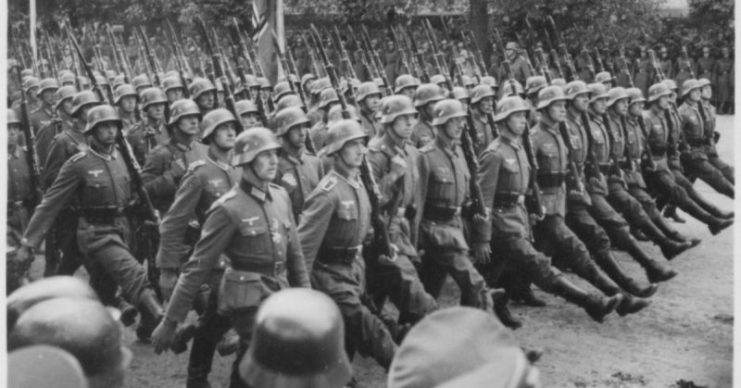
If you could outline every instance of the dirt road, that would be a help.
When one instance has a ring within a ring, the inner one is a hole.
[[[674,259],[671,264],[680,274],[672,281],[662,284],[650,307],[639,314],[625,318],[612,315],[602,324],[593,323],[584,312],[560,299],[535,291],[549,303],[546,308],[512,307],[513,312],[525,321],[525,326],[514,333],[524,346],[544,349],[545,353],[539,364],[546,387],[676,387],[679,380],[691,381],[700,386],[729,388],[732,384],[733,323],[733,227],[716,236],[711,236],[706,227],[683,214],[688,223],[675,225],[682,233],[703,238],[700,246]],[[133,331],[129,330],[126,338],[135,355],[127,380],[127,387],[183,387],[186,373],[187,355],[173,355],[155,356],[150,346],[136,343]],[[385,387],[385,375],[371,360],[355,359],[356,373],[365,387]],[[718,123],[722,138],[719,151],[724,159],[733,163],[732,116],[722,116]],[[232,358],[220,358],[217,354],[211,380],[213,387],[226,386]],[[696,183],[701,192],[725,209],[733,207],[732,201],[715,193],[703,183]],[[619,260],[632,274],[646,279],[639,266],[622,253],[618,253]],[[441,305],[450,307],[456,299],[456,288],[448,284]],[[642,242],[652,254],[661,255],[657,247]]]

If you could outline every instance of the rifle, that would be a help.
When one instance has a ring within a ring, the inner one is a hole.
[[[390,26],[390,36],[395,46],[400,54],[400,59],[402,64],[406,70],[406,73],[408,73],[418,79],[418,75],[415,70],[413,66],[410,65],[409,60],[405,51],[396,35],[396,32],[393,26]]]
[[[28,110],[26,94],[22,92],[21,97],[20,113],[21,129],[26,140],[27,151],[25,154],[27,163],[30,169],[30,175],[31,191],[28,203],[28,208],[34,208],[40,203],[41,197],[40,184],[41,182],[39,157],[36,151],[35,144],[36,143],[35,136],[32,130],[28,116]],[[14,73],[20,85],[22,83],[21,68],[15,65]]]
[[[611,169],[613,174],[618,176],[622,176],[622,169],[621,171],[618,158],[616,154],[612,152],[611,148],[615,145],[617,140],[612,132],[611,125],[609,120],[608,113],[602,114],[602,119],[604,123],[611,145],[610,150],[610,157],[612,161]]]
[[[472,119],[472,112],[468,108],[467,121],[468,131],[463,131],[461,135],[461,146],[470,174],[469,189],[471,193],[471,207],[473,214],[477,214],[486,220],[487,212],[484,203],[482,191],[478,183],[478,177],[479,165],[477,157],[478,153],[474,148],[475,130]]]
[[[444,71],[445,62],[444,55],[441,53],[436,36],[428,19],[423,22],[426,37],[433,50],[433,57],[438,73],[438,74],[442,74],[445,78],[448,90],[453,91],[453,84],[449,76],[448,72]]]
[[[250,52],[241,33],[237,19],[233,17],[233,32],[235,40],[237,40],[241,48],[242,57],[244,58],[248,66],[250,73],[254,75],[255,74],[255,66],[250,56]],[[263,123],[268,123],[267,114],[262,96],[259,90],[256,95],[252,96],[244,74],[239,79],[241,79],[247,94],[247,97],[254,100],[257,106],[259,114]],[[240,70],[239,61],[235,59],[235,62]]]
[[[318,65],[318,61],[315,55],[314,47],[310,43],[305,37],[302,32],[301,34],[298,34],[304,43],[304,45],[307,49],[312,67],[317,77],[323,76],[321,69],[322,68]]]
[[[155,59],[150,47],[148,38],[142,26],[138,26],[137,30],[141,36],[141,38],[146,56],[149,66],[150,74],[154,76],[150,78],[156,87],[161,87],[161,81],[158,74]]]
[[[418,48],[414,37],[409,28],[405,29],[407,37],[411,45],[411,49],[414,53],[419,67],[420,73],[420,78],[423,83],[429,83],[430,79],[430,76],[425,65],[425,61],[423,57],[422,53]]]
[[[189,88],[184,75],[185,71],[187,71],[187,62],[174,29],[170,22],[166,19],[167,28],[165,32],[165,36],[168,40],[169,45],[174,48],[175,60],[180,81],[183,86],[183,94],[184,98],[190,98]]]
[[[626,76],[628,80],[628,84],[631,89],[634,85],[634,83],[633,78],[629,68],[628,62],[624,52],[624,47],[620,46],[619,50],[619,54],[621,62],[621,70]]]
[[[369,198],[371,206],[371,221],[374,231],[374,246],[380,255],[385,255],[390,258],[395,258],[395,253],[391,244],[386,223],[383,221],[380,203],[381,194],[367,158],[364,155],[360,170],[360,176]],[[332,86],[337,92],[342,109],[343,118],[349,119],[350,117],[345,96],[339,91],[339,78],[336,69],[329,59],[319,39],[319,34],[314,25],[312,23],[310,31],[319,49],[319,53],[331,82]]]
[[[358,78],[353,65],[347,51],[342,42],[339,31],[336,25],[333,28],[335,43],[338,49],[340,55],[341,61],[345,62],[350,77],[357,79]]]
[[[386,91],[387,95],[393,94],[393,80],[391,80],[384,67],[377,50],[373,47],[367,30],[365,25],[361,25],[361,33],[362,40],[369,51],[371,58],[375,68],[378,75],[384,82],[386,87]]]
[[[484,62],[482,54],[474,36],[471,30],[464,30],[464,41],[466,45],[468,51],[473,53],[474,57],[474,61],[475,74],[478,79],[477,80],[480,84],[481,77],[489,75]],[[471,49],[473,44],[473,52]]]
[[[111,38],[114,43],[114,47],[118,54],[121,58],[121,63],[124,76],[124,80],[126,83],[130,83],[132,79],[133,73],[129,60],[128,55],[123,49],[124,45],[122,40],[111,29],[110,32]]]
[[[71,29],[67,30],[70,41],[78,55],[79,62],[82,66],[85,71],[87,76],[90,80],[92,88],[98,95],[99,101],[107,101],[97,82],[97,80],[89,66],[86,62],[81,49],[76,39],[72,33]],[[113,101],[112,96],[109,95],[108,103],[111,103]],[[79,76],[77,81],[79,86]]]

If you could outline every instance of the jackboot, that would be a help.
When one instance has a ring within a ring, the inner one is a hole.
[[[720,233],[723,230],[729,227],[733,224],[733,219],[729,219],[721,220],[719,218],[719,222],[715,224],[711,225],[708,226],[709,230],[710,230],[711,234],[716,235]]]
[[[546,302],[536,297],[532,290],[531,286],[529,281],[516,286],[510,298],[514,301],[530,307],[546,307]]]
[[[664,217],[671,218],[674,222],[679,223],[686,223],[686,221],[684,218],[680,217],[676,211],[676,206],[674,205],[668,205],[665,209],[663,213]]]
[[[504,295],[494,301],[494,312],[498,319],[506,326],[514,330],[519,328],[522,326],[522,322],[514,317],[510,311],[507,306],[509,299],[509,295]]]
[[[626,246],[626,251],[643,267],[646,272],[649,282],[656,283],[670,280],[675,277],[678,273],[666,264],[650,257],[640,248],[635,240],[630,240]]]
[[[728,227],[733,223],[733,219],[721,218],[715,216],[709,212],[695,200],[690,200],[683,203],[682,210],[683,210],[695,218],[707,225],[710,230],[711,234],[715,235],[724,229]]]
[[[136,317],[138,313],[137,309],[133,305],[129,304],[120,294],[115,296],[114,302],[114,306],[120,311],[121,315],[120,320],[122,324],[126,327],[133,325],[136,321]]]
[[[723,219],[730,219],[734,217],[734,211],[724,211],[712,203],[695,191],[691,191],[693,192],[688,192],[689,197],[699,206],[708,213],[715,217]]]
[[[139,299],[139,310],[141,318],[138,326],[136,332],[138,339],[142,342],[147,343],[151,343],[151,334],[164,316],[165,312],[154,291],[148,288],[141,292]]]
[[[611,297],[599,296],[595,294],[589,293],[576,286],[563,276],[558,276],[553,285],[553,293],[583,308],[594,321],[601,323],[606,315],[610,314],[623,299],[622,294],[617,294]]]
[[[658,287],[656,284],[650,283],[645,286],[641,286],[637,280],[629,276],[615,259],[612,255],[610,251],[605,250],[593,255],[594,259],[602,270],[623,290],[630,294],[640,297],[646,298],[652,296],[657,291]]]
[[[677,256],[691,247],[691,244],[687,243],[679,243],[667,237],[651,220],[642,226],[642,229],[650,239],[660,247],[665,257],[670,260]]]

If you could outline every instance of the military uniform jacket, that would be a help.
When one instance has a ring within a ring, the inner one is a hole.
[[[192,162],[205,159],[207,152],[207,146],[194,141],[187,145],[181,143],[172,138],[164,144],[156,146],[146,158],[146,162],[142,169],[142,178],[145,188],[149,194],[155,207],[163,214],[169,209],[182,176],[175,176],[170,173],[174,164],[178,164],[180,171],[185,172]]]
[[[681,118],[681,129],[685,139],[690,148],[689,154],[692,159],[708,159],[705,153],[707,142],[705,123],[697,103],[693,103],[687,100],[678,108],[678,112]]]
[[[594,157],[599,168],[603,168],[610,165],[610,141],[608,133],[601,116],[597,115],[590,111],[588,114],[592,141],[589,146],[590,151]],[[600,174],[600,177],[590,177],[586,184],[587,191],[591,194],[604,195],[608,195],[607,182],[604,174]]]
[[[27,225],[29,216],[33,210],[28,202],[33,192],[31,185],[31,170],[26,158],[26,150],[20,146],[16,146],[7,153],[8,172],[7,181],[7,215],[6,223],[9,232],[13,231],[19,239],[21,234]]]
[[[414,146],[418,148],[421,148],[435,140],[437,136],[437,132],[435,128],[428,122],[421,118],[416,124],[415,124],[411,138],[411,141]]]
[[[309,287],[309,281],[303,256],[297,235],[289,198],[284,189],[274,184],[268,184],[265,192],[244,179],[239,184],[215,201],[207,214],[200,238],[190,259],[183,267],[166,314],[170,320],[181,322],[185,319],[200,288],[210,277],[212,270],[218,265],[222,252],[230,259],[230,266],[225,273],[219,298],[220,309],[225,302],[233,309],[252,308],[259,306],[263,283],[267,282],[279,288],[294,287]]]
[[[469,247],[464,237],[462,229],[461,209],[469,200],[469,187],[471,176],[462,150],[458,144],[447,144],[439,136],[435,141],[422,148],[419,158],[418,165],[420,179],[418,187],[420,199],[417,214],[418,221],[414,223],[420,225],[419,248],[432,248],[436,247],[468,251]],[[454,210],[455,216],[448,221],[438,220],[432,217],[433,210],[438,212],[440,208]],[[473,229],[483,228],[483,225],[473,225]]]
[[[512,139],[506,136],[500,136],[479,156],[479,184],[485,206],[490,210],[490,220],[480,232],[474,234],[473,241],[480,242],[501,241],[520,238],[531,239],[531,233],[528,213],[525,207],[524,197],[528,189],[531,170],[526,154],[520,139]],[[500,198],[509,198],[509,201],[500,201]],[[500,202],[510,202],[505,204]]]
[[[642,188],[646,188],[645,181],[641,171],[641,163],[644,153],[644,149],[645,139],[639,122],[644,120],[642,116],[636,117],[629,115],[625,120],[625,151],[626,159],[631,161],[631,166],[623,166],[624,178],[626,182],[629,186],[637,186]]]
[[[585,128],[583,125],[581,116],[574,114],[570,109],[567,114],[567,118],[565,123],[573,151],[569,156],[574,163],[577,171],[567,170],[567,177],[566,181],[567,187],[567,203],[582,204],[587,206],[591,205],[591,199],[586,192],[581,190],[583,188],[572,186],[578,180],[584,184],[584,190],[588,183],[585,171],[589,149],[588,150],[589,139]],[[571,177],[575,172],[579,176]]]
[[[337,171],[336,167],[324,176],[315,190],[311,193],[307,199],[298,229],[298,234],[303,254],[306,260],[306,267],[310,272],[321,248],[339,250],[347,248],[351,249],[360,247],[370,232],[370,215],[371,211],[370,202],[366,189],[358,177],[349,177],[346,173]]]
[[[137,160],[140,165],[144,165],[147,156],[156,146],[166,144],[170,138],[169,134],[163,123],[157,126],[155,123],[143,121],[128,130],[127,138]]]
[[[664,111],[657,112],[652,109],[644,111],[644,119],[646,124],[647,138],[646,142],[648,147],[650,147],[654,163],[654,168],[656,172],[662,170],[667,171],[669,170],[667,158],[667,153],[669,146],[669,129],[665,117]]]
[[[29,115],[29,121],[32,127],[34,134],[37,135],[41,128],[48,126],[56,116],[55,112],[52,106],[48,106],[42,103]]]
[[[45,166],[44,162],[45,162],[50,150],[51,144],[56,136],[64,131],[71,129],[74,124],[71,120],[66,120],[54,119],[47,125],[41,128],[36,135],[34,147],[39,158],[42,170]]]
[[[681,119],[678,114],[678,110],[670,108],[668,111],[671,122],[669,129],[670,144],[674,144],[674,147],[669,148],[667,151],[667,158],[669,166],[674,169],[683,170],[680,161],[680,151],[684,146],[684,137],[681,128]]]
[[[82,132],[82,125],[77,124],[70,127],[56,136],[51,143],[45,161],[41,179],[43,187],[47,188],[51,186],[64,163],[70,158],[80,152],[86,151],[89,147],[85,136]],[[39,154],[40,158],[43,156]]]
[[[380,204],[391,235],[392,242],[399,248],[401,253],[411,257],[416,257],[417,225],[410,225],[410,220],[406,216],[411,206],[416,213],[416,205],[419,201],[418,197],[419,191],[417,187],[420,181],[417,165],[419,154],[419,150],[407,143],[398,146],[388,134],[381,137],[372,139],[369,144],[368,159],[381,193]],[[392,159],[397,155],[405,160],[407,167],[404,175],[400,177],[391,172]]]
[[[24,236],[23,245],[37,247],[60,212],[74,202],[79,205],[80,219],[78,227],[78,243],[84,254],[111,243],[127,246],[125,242],[129,237],[129,227],[127,218],[123,213],[135,200],[129,172],[119,151],[115,147],[111,154],[102,154],[90,148],[86,151],[79,153],[65,162],[54,182],[46,192],[41,202],[37,207]],[[117,212],[117,216],[111,217],[113,222],[98,222],[85,216],[85,212],[101,212]]]
[[[199,227],[204,223],[207,211],[217,199],[230,190],[238,182],[241,175],[241,169],[217,161],[209,155],[205,159],[193,162],[190,166],[175,194],[175,198],[170,209],[163,218],[159,227],[160,235],[160,245],[156,259],[158,268],[180,268],[192,245],[186,238],[188,227],[190,223]]]
[[[361,112],[360,117],[360,122],[367,136],[371,139],[377,136],[381,133],[381,129],[382,129],[380,125],[377,121],[372,115],[370,116],[363,112]]]
[[[298,155],[291,154],[286,148],[278,150],[278,172],[276,176],[275,182],[281,186],[287,191],[291,201],[295,222],[299,222],[299,218],[304,206],[305,200],[318,184],[321,178],[324,174],[324,169],[320,159],[303,151]]]
[[[708,143],[705,148],[707,152],[713,154],[717,154],[715,138],[716,118],[716,109],[709,101],[702,99],[702,107],[705,113],[704,118],[705,116],[704,126],[705,132],[705,136]]]
[[[475,150],[479,153],[485,149],[495,138],[494,130],[496,130],[490,126],[486,115],[481,113],[478,109],[472,109],[473,123],[477,138],[472,140],[479,147]]]
[[[117,109],[122,122],[122,132],[124,136],[128,136],[129,132],[135,127],[141,123],[141,121],[137,119],[134,113],[128,114],[130,113],[125,113],[122,109],[118,108]]]
[[[544,115],[536,126],[532,128],[531,139],[538,167],[538,178],[542,199],[542,203],[546,210],[546,215],[554,215],[565,216],[566,193],[565,178],[568,168],[568,149],[559,132],[558,123],[553,122]]]

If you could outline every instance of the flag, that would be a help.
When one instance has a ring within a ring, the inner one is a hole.
[[[285,51],[285,45],[284,12],[283,5],[283,0],[253,0],[253,24],[255,27],[253,38],[257,47],[257,60],[263,71],[264,75],[272,86],[276,84],[278,79],[282,77],[284,73],[278,55],[278,50]],[[275,41],[281,47],[276,47]]]

